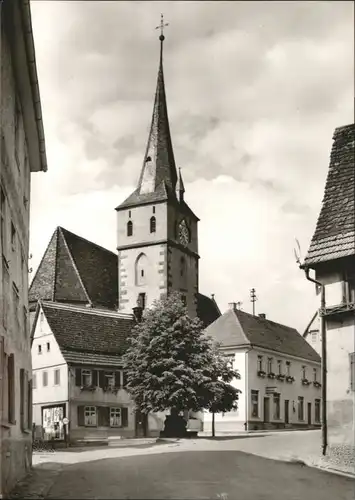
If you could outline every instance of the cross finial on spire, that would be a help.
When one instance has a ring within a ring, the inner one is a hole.
[[[161,30],[161,34],[159,38],[161,42],[165,39],[163,32],[164,32],[164,27],[165,27],[169,25],[169,23],[164,23],[164,19],[163,14],[161,14],[161,18],[160,25],[155,28],[155,29],[159,29]]]

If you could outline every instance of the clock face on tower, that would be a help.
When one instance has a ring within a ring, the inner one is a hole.
[[[178,228],[178,234],[179,240],[182,245],[187,246],[189,242],[190,238],[189,230],[185,220],[182,220],[179,225]]]

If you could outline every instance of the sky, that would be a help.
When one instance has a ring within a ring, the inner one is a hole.
[[[159,44],[157,27],[162,12],[169,25],[165,30],[164,69],[169,118],[176,164],[181,167],[186,189],[185,199],[199,218],[200,293],[213,294],[223,313],[231,302],[241,302],[243,311],[251,312],[250,289],[256,288],[256,313],[265,313],[269,319],[295,327],[302,333],[320,303],[313,286],[298,267],[294,254],[295,237],[301,245],[301,257],[305,257],[320,210],[328,167],[334,129],[353,122],[354,48],[354,2],[273,2],[178,2],[88,2],[31,0],[31,9],[48,160],[48,172],[32,174],[31,228],[32,278],[56,226],[61,226],[113,251],[117,247],[115,207],[134,190],[142,166],[150,123],[158,68]]]

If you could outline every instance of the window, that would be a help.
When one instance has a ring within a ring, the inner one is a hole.
[[[17,324],[18,326],[19,324],[19,291],[15,283],[13,281],[13,310],[14,318]]]
[[[138,286],[142,286],[146,284],[147,279],[147,275],[148,261],[147,256],[143,253],[141,253],[137,258],[135,266],[135,277],[136,285]]]
[[[48,385],[48,373],[47,371],[43,371],[42,374],[42,379],[43,387],[47,387]]]
[[[185,258],[183,257],[181,257],[180,262],[180,276],[183,277],[184,277],[186,273],[185,266]]]
[[[286,374],[287,376],[291,376],[291,362],[287,361],[286,362]]]
[[[42,346],[40,345],[38,345],[38,354],[41,355],[42,353]]]
[[[313,368],[313,378],[314,382],[317,382],[317,368]]]
[[[275,393],[273,394],[274,412],[274,418],[275,420],[279,420],[280,418],[280,395],[279,393]]]
[[[156,219],[153,215],[150,219],[150,233],[152,233],[156,232]]]
[[[37,387],[37,377],[36,373],[33,373],[32,378],[33,389],[36,389]]]
[[[138,301],[137,302],[138,306],[142,308],[143,309],[145,309],[146,301],[146,294],[144,293],[139,293],[138,297]]]
[[[14,354],[11,354],[8,358],[8,368],[7,372],[8,390],[8,422],[15,424],[15,369]]]
[[[96,426],[97,424],[96,425],[97,420],[96,407],[91,406],[87,406],[85,407],[84,422],[85,426]]]
[[[281,375],[282,375],[282,361],[280,360],[278,360],[278,374]]]
[[[153,214],[155,214],[155,206],[152,207]]]
[[[54,385],[60,385],[60,369],[55,369],[54,372]]]
[[[10,289],[9,291],[10,282],[10,278],[8,268],[8,266],[5,259],[3,257],[2,262],[2,287],[3,291],[2,296],[3,325],[6,330],[8,325],[9,303],[9,297]]]
[[[81,370],[81,384],[83,387],[87,387],[91,386],[92,382],[92,373],[90,370],[86,370],[85,369]]]
[[[317,340],[317,336],[318,332],[319,331],[315,330],[311,332],[311,337],[312,343],[315,343]]]
[[[16,229],[12,221],[11,223],[11,242],[12,250],[15,251],[16,247]]]
[[[233,354],[229,355],[225,355],[223,356],[226,361],[230,367],[231,368],[233,368],[234,365],[235,355]]]
[[[128,221],[127,226],[127,236],[132,236],[133,234],[133,223],[132,221]]]
[[[350,389],[351,391],[355,391],[355,352],[349,354],[350,362]]]
[[[251,403],[252,413],[252,417],[259,417],[259,391],[257,390],[251,390]]]
[[[258,356],[257,365],[258,371],[263,371],[263,356],[259,355]]]
[[[268,373],[272,373],[273,365],[273,360],[272,358],[268,358],[267,367],[268,365]]]
[[[129,210],[129,218],[131,218],[131,210]]]
[[[320,399],[316,399],[315,402],[315,421],[316,423],[320,423],[320,409],[321,401]]]
[[[20,369],[20,424],[21,430],[28,429],[28,413],[29,415],[28,408],[28,373],[24,369]]]
[[[105,387],[107,387],[111,388],[115,387],[115,380],[114,373],[112,372],[105,372]]]
[[[303,421],[304,419],[304,397],[298,397],[298,419],[299,421]]]
[[[119,408],[110,408],[110,427],[120,427],[121,425],[121,409]]]
[[[50,342],[47,342],[46,347],[47,345],[47,352],[50,352]]]
[[[184,306],[186,307],[187,305],[187,299],[185,295],[182,295],[181,298],[182,301]]]
[[[306,366],[302,366],[302,379],[307,379],[307,375]]]

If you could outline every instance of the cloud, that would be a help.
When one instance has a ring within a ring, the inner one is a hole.
[[[294,235],[302,242],[305,252],[313,232],[322,198],[334,127],[353,122],[353,4],[349,2],[69,2],[40,1],[31,4],[36,52],[45,128],[49,169],[47,174],[33,176],[31,247],[37,261],[55,227],[60,224],[104,245],[115,247],[115,225],[113,208],[133,190],[141,168],[150,124],[157,74],[159,45],[155,28],[163,11],[169,24],[164,45],[164,66],[169,115],[176,163],[181,166],[186,186],[186,200],[201,219],[200,239],[202,291],[212,290],[220,298],[222,310],[233,298],[248,301],[248,291],[253,285],[260,295],[258,304],[277,319],[304,325],[313,311],[313,291],[295,265],[292,254]]]

